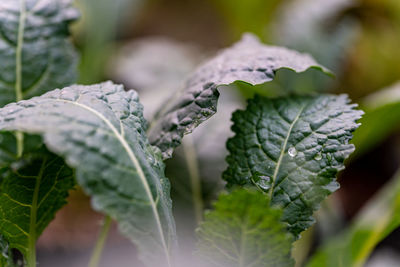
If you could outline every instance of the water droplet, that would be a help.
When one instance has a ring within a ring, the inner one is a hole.
[[[266,191],[270,189],[271,185],[271,178],[267,176],[261,176],[260,175],[259,180],[256,184],[263,190]]]
[[[314,159],[318,161],[322,159],[322,155],[320,151],[319,153],[317,153],[314,157]]]
[[[154,159],[150,156],[149,155],[148,160],[150,163],[151,164],[155,163],[154,162]]]
[[[297,155],[297,151],[295,147],[290,147],[288,150],[288,152],[289,156],[294,157]]]

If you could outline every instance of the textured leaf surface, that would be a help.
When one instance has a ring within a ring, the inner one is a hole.
[[[288,223],[290,231],[296,236],[315,222],[311,214],[317,209],[319,204],[325,197],[339,187],[335,179],[336,173],[344,168],[344,161],[355,148],[347,142],[352,138],[352,132],[359,126],[355,121],[361,117],[362,111],[354,109],[356,105],[350,104],[347,96],[320,95],[316,96],[293,97],[272,99],[258,97],[249,101],[247,110],[234,112],[232,120],[234,124],[231,129],[236,133],[234,137],[228,140],[227,147],[230,153],[227,160],[229,166],[222,176],[228,183],[228,187],[236,185],[251,185],[270,194],[272,204],[282,206],[284,210],[282,220]]]
[[[65,165],[63,160],[49,153],[44,156],[40,153],[40,157],[28,160],[26,158],[15,163],[9,168],[3,172],[3,181],[1,185],[0,198],[0,231],[11,248],[16,248],[26,257],[35,252],[32,248],[40,234],[54,217],[54,215],[66,202],[66,198],[68,195],[68,190],[72,188],[74,184],[73,171]]]
[[[68,24],[77,18],[78,12],[71,7],[72,0],[0,0],[0,108],[8,103],[21,99],[41,94],[52,89],[65,86],[74,82],[76,78],[76,69],[77,57],[71,44],[68,39]],[[20,91],[20,95],[18,96],[16,91]]]
[[[64,157],[68,165],[76,169],[77,181],[91,197],[94,208],[109,215],[119,222],[120,230],[138,245],[147,264],[155,266],[162,262],[168,266],[170,251],[175,245],[175,226],[171,211],[171,201],[169,197],[169,182],[164,175],[164,166],[159,152],[149,144],[145,134],[146,122],[143,117],[141,104],[135,91],[125,92],[123,87],[109,82],[91,86],[74,86],[55,90],[29,100],[11,104],[0,110],[0,129],[5,130],[17,130],[34,134],[41,134],[49,150]]]
[[[205,214],[205,220],[201,225],[197,232],[199,237],[198,250],[198,254],[210,262],[206,266],[241,267],[247,267],[276,266],[278,267],[293,266],[294,262],[290,256],[291,245],[293,241],[293,237],[286,230],[285,226],[281,221],[282,210],[271,208],[268,197],[260,192],[244,190],[237,190],[229,194],[220,196],[218,201],[214,205],[214,210]]]
[[[276,71],[283,68],[291,69],[296,72],[302,72],[312,67],[327,71],[317,64],[309,55],[296,52],[285,48],[263,45],[257,38],[252,35],[246,34],[242,40],[231,47],[223,51],[217,56],[200,67],[194,73],[186,82],[182,90],[177,91],[171,98],[169,102],[161,109],[155,117],[149,129],[149,138],[151,143],[159,147],[163,153],[164,158],[170,157],[174,148],[179,145],[184,134],[189,133],[202,122],[216,113],[219,94],[217,87],[221,85],[227,85],[239,80],[253,85],[260,84],[273,80]]]
[[[400,226],[400,172],[397,172],[393,179],[382,189],[378,193],[362,210],[348,229],[323,245],[311,259],[307,266],[312,267],[327,266],[325,267],[348,266],[360,267],[363,266],[375,247],[389,234]]]

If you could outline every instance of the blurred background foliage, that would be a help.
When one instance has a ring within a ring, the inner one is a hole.
[[[172,180],[173,196],[179,233],[187,239],[182,247],[191,251],[193,231],[201,217],[202,208],[207,208],[224,186],[220,177],[225,167],[225,141],[230,135],[230,115],[233,110],[243,107],[246,99],[257,93],[269,96],[277,96],[295,92],[300,93],[324,92],[348,94],[366,113],[353,141],[357,148],[340,177],[341,189],[328,200],[317,215],[319,223],[304,235],[294,253],[300,266],[321,244],[325,244],[329,238],[340,233],[348,239],[364,216],[360,211],[386,183],[398,184],[399,175],[395,175],[400,163],[400,39],[400,0],[202,0],[75,0],[81,12],[81,20],[73,26],[74,40],[81,53],[80,83],[87,84],[112,79],[138,91],[145,108],[145,115],[149,121],[163,101],[181,86],[186,76],[203,60],[217,51],[239,39],[244,32],[253,32],[270,45],[283,45],[312,55],[335,74],[335,78],[323,77],[311,69],[303,76],[287,70],[279,71],[275,81],[267,85],[252,87],[240,82],[222,89],[218,114],[199,127],[194,134],[185,138],[182,145],[167,163],[167,176]],[[87,259],[86,254],[96,238],[97,227],[89,227],[84,236],[73,228],[80,224],[95,225],[99,217],[85,204],[70,204],[59,213],[39,242],[39,255],[42,267],[51,266],[55,249],[60,252],[59,256],[68,256],[72,247],[78,247],[82,254],[74,266],[78,266]],[[385,232],[375,236],[370,250],[375,252],[364,259],[368,266],[399,266],[400,258],[400,222],[394,218],[391,227],[392,233]],[[134,257],[123,239],[114,231],[105,258],[112,253],[121,253],[121,261],[131,262]],[[78,190],[71,197],[72,203],[88,203]],[[67,218],[71,209],[79,209],[79,215],[72,224]],[[391,217],[400,212],[400,205],[394,205],[386,211]],[[391,194],[400,195],[399,186],[392,186]],[[377,213],[369,222],[379,221],[381,214]],[[373,206],[375,202],[371,200],[368,205]],[[333,246],[338,245],[334,243],[323,246]]]

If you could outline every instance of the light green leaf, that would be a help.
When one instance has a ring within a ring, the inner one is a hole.
[[[34,246],[37,239],[45,228],[54,217],[54,215],[66,202],[65,198],[68,196],[68,191],[74,186],[73,171],[65,165],[62,159],[49,153],[45,155],[39,152],[39,155],[33,157],[25,156],[24,159],[13,163],[7,170],[3,170],[2,174],[3,178],[0,189],[0,232],[11,248],[16,248],[24,255],[28,263],[35,262],[35,253]]]
[[[141,0],[75,0],[76,4],[82,12],[83,19],[79,21],[74,30],[74,37],[77,38],[81,48],[81,60],[79,68],[79,75],[80,73],[79,83],[86,84],[92,84],[103,80],[105,74],[109,75],[105,67],[109,66],[110,60],[119,49],[115,47],[116,40],[118,35],[124,34],[129,31],[129,27],[120,27],[123,25],[132,25],[139,18],[138,14],[144,5],[145,1]],[[101,24],[101,30],[98,29]]]
[[[282,206],[284,210],[282,220],[287,223],[290,231],[296,236],[314,223],[313,212],[318,208],[321,201],[340,186],[335,179],[338,171],[344,169],[344,161],[355,148],[347,142],[352,138],[352,132],[359,126],[355,121],[361,117],[362,111],[355,110],[356,104],[349,104],[348,96],[319,95],[321,96],[295,96],[284,98],[271,99],[258,97],[249,101],[247,110],[234,112],[232,119],[235,136],[227,141],[227,147],[230,153],[227,160],[229,166],[223,175],[228,187],[250,185],[270,194],[272,204]]]
[[[31,97],[59,87],[63,87],[74,82],[76,78],[76,72],[77,56],[68,38],[68,24],[78,17],[78,13],[71,5],[72,0],[1,0],[0,6],[0,108],[8,103]]]
[[[270,207],[270,199],[260,192],[245,190],[237,190],[229,194],[222,194],[214,205],[214,210],[205,214],[205,220],[200,226],[197,232],[199,238],[198,247],[198,254],[207,260],[208,264],[203,266],[236,267],[247,267],[278,266],[276,267],[294,266],[294,262],[290,256],[291,247],[294,240],[293,236],[286,231],[286,227],[281,221],[282,210]]]
[[[92,198],[92,204],[95,209],[109,215],[119,223],[120,231],[138,245],[142,257],[149,266],[157,266],[162,263],[169,267],[172,263],[171,254],[176,245],[175,234],[175,226],[171,210],[171,201],[169,195],[169,181],[164,175],[164,166],[159,151],[148,143],[146,135],[146,123],[142,113],[143,108],[138,99],[137,93],[133,90],[126,92],[122,86],[109,82],[91,86],[71,86],[61,90],[57,89],[38,97],[8,105],[0,111],[0,130],[17,131],[43,135],[44,142],[50,151],[64,157],[69,166],[75,168],[77,181]]]
[[[258,39],[252,35],[247,34],[237,43],[230,48],[225,49],[218,55],[198,68],[189,78],[182,89],[177,91],[163,107],[159,111],[151,123],[149,131],[149,138],[152,144],[160,148],[163,153],[163,157],[167,158],[171,156],[173,149],[179,145],[184,134],[188,134],[201,123],[216,113],[219,94],[218,86],[231,84],[236,81],[243,81],[253,85],[260,84],[273,80],[276,72],[280,69],[285,68],[290,69],[296,72],[303,72],[310,68],[314,68],[322,70],[328,74],[328,71],[316,63],[312,57],[306,54],[302,54],[285,48],[269,46],[260,43]]]
[[[221,12],[229,27],[229,33],[234,35],[235,37],[239,37],[244,32],[250,32],[254,33],[262,39],[269,39],[271,32],[267,26],[275,16],[274,13],[281,2],[278,0],[271,0],[267,1],[263,0],[248,0],[244,1],[238,0],[216,0],[212,1]]]
[[[382,240],[393,231],[400,226],[400,172],[397,172],[392,181],[385,185],[372,200],[370,200],[357,216],[349,228],[334,238],[323,245],[311,259],[307,266],[312,267],[327,266],[325,267],[348,266],[360,267],[363,266],[373,250],[378,244]]]
[[[353,159],[369,151],[378,145],[397,129],[400,127],[400,82],[399,82],[389,87],[381,90],[364,98],[360,102],[361,106],[366,113],[360,121],[361,125],[360,127],[354,135],[352,142],[357,148],[356,152],[351,157]]]

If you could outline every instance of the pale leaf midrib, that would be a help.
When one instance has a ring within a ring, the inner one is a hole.
[[[25,0],[19,0],[20,4],[20,12],[18,30],[17,40],[16,53],[16,71],[15,69],[16,75],[15,90],[16,100],[17,102],[21,100],[22,100],[22,51],[24,43],[25,19],[26,21],[26,5]]]
[[[16,67],[15,72],[16,77],[15,84],[15,92],[16,102],[17,102],[23,99],[22,90],[22,51],[24,43],[25,19],[26,21],[26,5],[25,0],[19,0],[20,6],[20,12],[18,28],[17,42],[16,51],[15,63]],[[22,155],[24,147],[24,137],[22,132],[16,132],[15,134],[16,138],[17,154],[18,158]]]
[[[150,202],[156,221],[158,229],[166,256],[168,262],[168,266],[171,266],[169,252],[163,232],[160,219],[155,202],[152,195],[150,188],[143,171],[137,159],[126,140],[124,138],[118,131],[114,126],[104,115],[88,106],[73,101],[61,99],[53,99],[53,100],[66,103],[75,105],[84,109],[92,113],[98,117],[106,123],[106,124],[112,131],[121,144],[128,155],[133,164],[138,171],[139,176]]]
[[[239,262],[239,266],[241,267],[245,267],[245,251],[247,240],[247,236],[246,232],[248,221],[248,215],[247,215],[244,223],[242,223],[241,230],[241,242],[240,249]]]
[[[288,141],[292,132],[294,125],[296,124],[300,117],[306,105],[303,105],[299,110],[298,114],[290,125],[286,136],[284,142],[282,146],[281,152],[276,165],[272,179],[272,185],[269,193],[270,197],[271,200],[274,192],[276,179],[280,169],[283,157],[285,153],[288,143]]]
[[[28,262],[29,260],[32,256],[35,260],[35,256],[34,254],[36,253],[35,248],[36,239],[37,235],[36,230],[37,222],[36,224],[37,218],[37,206],[38,202],[39,192],[41,181],[45,167],[46,162],[46,158],[45,158],[42,163],[39,173],[35,182],[35,186],[33,194],[31,210],[30,211],[30,223],[29,227],[28,246],[28,252],[27,250],[28,258]]]

